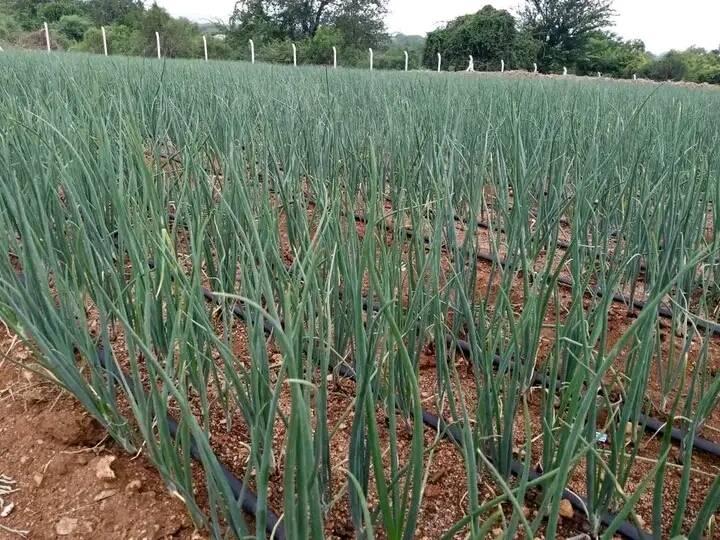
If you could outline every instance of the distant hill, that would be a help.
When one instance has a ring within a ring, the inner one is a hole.
[[[419,48],[423,48],[425,44],[426,39],[424,36],[416,35],[408,35],[400,33],[396,33],[391,35],[392,44],[399,47],[412,49]]]
[[[209,22],[199,23],[198,26],[199,30],[204,34],[211,34],[211,35],[223,33],[225,29],[217,23]]]

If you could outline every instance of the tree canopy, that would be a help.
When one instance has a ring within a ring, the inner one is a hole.
[[[612,33],[604,31],[595,31],[589,35],[585,45],[575,63],[577,73],[581,75],[593,75],[600,73],[605,76],[621,78],[630,78],[634,75],[640,73],[648,63],[652,61],[652,57],[645,49],[644,43],[640,40],[634,40],[626,41]]]
[[[612,0],[526,0],[525,6],[521,13],[522,24],[540,44],[538,55],[538,63],[545,69],[556,69],[572,64],[581,54],[591,33],[603,29],[609,25],[613,17]]]
[[[227,29],[228,38],[234,47],[245,47],[249,38],[262,43],[267,47],[277,46],[278,42],[291,41],[298,42],[300,47],[312,47],[318,34],[322,30],[325,36],[332,34],[337,38],[335,45],[351,49],[363,49],[380,45],[386,41],[385,26],[383,20],[386,10],[387,0],[241,0],[236,2]]]
[[[468,65],[468,57],[472,54],[476,68],[489,70],[498,69],[502,60],[511,64],[525,68],[533,61],[537,47],[529,36],[517,28],[516,20],[508,11],[496,9],[489,4],[474,14],[461,16],[450,22],[446,26],[428,34],[424,62],[429,67],[435,65],[435,53],[441,53],[446,65],[455,70],[463,68]]]

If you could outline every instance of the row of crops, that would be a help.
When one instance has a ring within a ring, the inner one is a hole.
[[[143,451],[195,520],[216,537],[324,538],[563,537],[583,532],[609,538],[713,537],[720,500],[720,458],[712,452],[720,438],[720,339],[716,322],[720,297],[720,145],[720,96],[715,91],[576,80],[518,80],[228,64],[12,53],[0,57],[0,319],[35,347],[42,372],[72,393],[127,452]]]

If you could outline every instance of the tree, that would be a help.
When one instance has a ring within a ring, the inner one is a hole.
[[[318,30],[313,38],[305,41],[301,47],[299,53],[300,59],[305,63],[323,65],[327,65],[332,63],[332,47],[337,45],[343,38],[339,31],[333,28],[323,27]]]
[[[156,32],[161,33],[161,47],[163,56],[170,57],[198,58],[202,55],[201,36],[196,25],[185,19],[176,19],[171,17],[166,10],[154,3],[144,14],[140,27],[140,33],[143,45],[143,54],[147,56],[154,56],[156,52]]]
[[[266,11],[266,2],[262,0],[242,0],[236,2],[226,31],[228,41],[232,47],[242,48],[246,46],[249,39],[265,42],[283,38],[282,33],[276,23]]]
[[[345,2],[344,8],[334,12],[328,25],[336,29],[343,37],[341,45],[348,48],[366,49],[370,47],[379,47],[388,42],[388,36],[385,29],[384,16],[386,11],[384,1],[370,2],[362,0],[350,0]]]
[[[652,58],[646,51],[644,43],[640,40],[624,41],[618,36],[609,32],[598,32],[591,33],[576,65],[577,73],[581,75],[593,75],[599,72],[608,76],[623,78],[628,78],[644,70],[647,64],[651,62]]]
[[[644,69],[642,75],[648,78],[659,81],[668,81],[666,80],[680,81],[684,79],[687,73],[687,66],[679,52],[675,51],[671,51],[662,57],[652,62]]]
[[[86,0],[86,11],[95,23],[99,25],[110,25],[116,23],[134,25],[138,23],[138,21],[144,10],[144,6],[142,0]]]
[[[703,83],[704,82],[720,82],[720,56],[714,51],[708,51],[699,47],[692,47],[680,53],[680,56],[687,67],[686,80]]]
[[[663,81],[667,80],[696,82],[701,83],[720,83],[720,54],[716,51],[709,51],[696,47],[692,47],[684,51],[671,51],[647,64],[642,71],[642,75],[653,80]]]
[[[445,64],[455,70],[465,68],[468,63],[468,57],[472,54],[476,69],[498,70],[503,59],[508,65],[525,66],[532,62],[537,47],[528,36],[518,30],[515,19],[508,11],[496,9],[489,4],[474,14],[461,16],[450,22],[444,27],[428,34],[425,48],[424,65],[431,67],[435,66],[437,53],[441,53]]]
[[[97,24],[108,25],[118,22],[138,24],[138,18],[144,10],[143,0],[0,0],[0,5],[4,4],[8,12],[13,14],[24,30],[35,30],[41,26],[44,21],[50,23],[58,21],[65,15],[86,15]],[[131,21],[132,17],[136,18]]]
[[[283,33],[291,39],[302,39],[314,37],[321,25],[335,26],[339,17],[361,17],[366,24],[370,20],[374,22],[384,14],[386,0],[270,0],[267,12],[274,17]]]
[[[59,1],[50,2],[38,7],[37,12],[39,20],[50,23],[59,21],[62,17],[74,15],[77,16],[83,14],[85,6],[80,2],[76,0],[57,0]]]
[[[338,28],[351,43],[363,46],[383,35],[384,25],[382,18],[385,13],[387,0],[241,0],[236,2],[229,24],[228,32],[236,42],[247,42],[247,38],[262,41],[289,39],[295,42],[313,38],[322,26]]]
[[[43,22],[38,11],[48,4],[53,4],[56,2],[49,0],[5,0],[5,11],[12,15],[20,25],[22,29],[26,31],[37,30]]]
[[[538,61],[542,68],[555,70],[574,63],[585,46],[591,33],[602,29],[610,23],[614,14],[612,7],[612,0],[526,0],[527,4],[520,14],[524,26],[540,44]]]

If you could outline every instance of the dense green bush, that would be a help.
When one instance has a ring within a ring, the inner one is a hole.
[[[81,41],[87,31],[93,24],[90,20],[82,16],[76,15],[63,15],[60,19],[56,26],[57,29],[63,36],[72,41]]]
[[[338,30],[329,27],[319,29],[313,38],[302,42],[299,53],[301,56],[302,63],[325,65],[332,65],[333,61],[333,46],[336,46],[342,39],[342,35]]]
[[[594,75],[599,72],[606,76],[622,78],[631,78],[634,74],[643,72],[653,59],[645,50],[644,42],[637,40],[625,41],[611,33],[597,32],[590,37],[583,53],[577,63],[577,73],[581,75]]]
[[[0,42],[14,43],[20,35],[21,31],[21,27],[17,21],[13,16],[1,13],[0,14]]]
[[[139,31],[128,27],[124,25],[119,24],[106,27],[106,32],[108,40],[108,48],[110,54],[123,55],[130,56],[142,54],[142,37]],[[73,47],[73,50],[101,54],[103,53],[103,47],[101,29],[97,27],[92,27],[85,33],[83,41]]]
[[[472,54],[476,70],[499,70],[502,60],[509,67],[527,67],[531,64],[537,50],[537,45],[531,37],[518,30],[514,17],[505,10],[499,10],[487,5],[475,14],[462,16],[452,21],[445,27],[428,34],[423,63],[431,69],[437,65],[436,55],[441,52],[445,69],[456,70],[466,69],[469,58]]]
[[[76,0],[61,0],[47,3],[41,6],[37,10],[38,25],[41,21],[50,23],[57,22],[67,16],[82,16],[84,12],[84,5],[80,2]]]
[[[405,61],[404,48],[397,46],[392,46],[386,50],[381,52],[375,56],[374,64],[377,69],[398,70],[403,70],[405,66]],[[413,70],[422,68],[422,55],[420,50],[408,50],[409,56],[408,63],[409,69]]]

